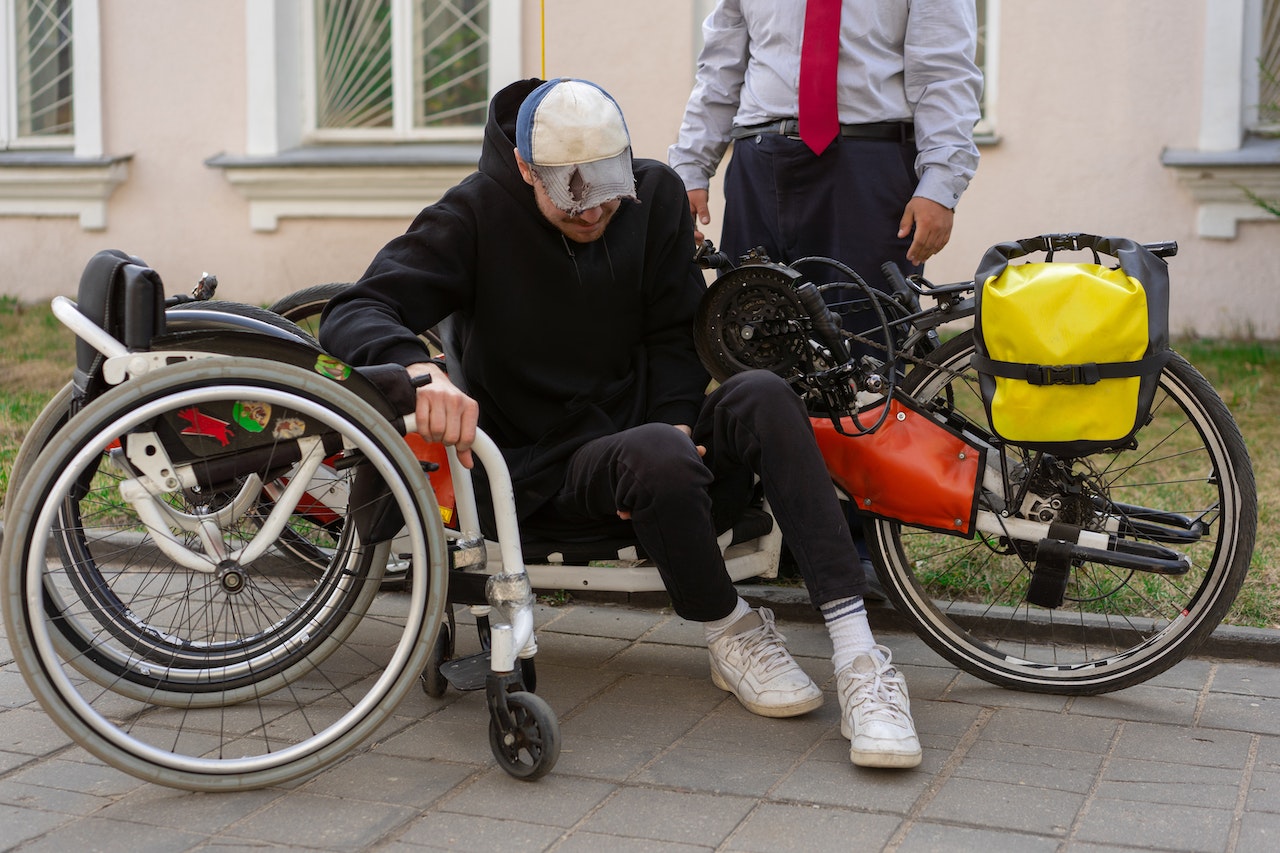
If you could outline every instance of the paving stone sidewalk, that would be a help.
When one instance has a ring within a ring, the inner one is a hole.
[[[451,691],[438,701],[414,691],[385,728],[345,761],[310,779],[256,792],[200,795],[147,784],[94,760],[61,733],[34,702],[13,662],[6,638],[0,648],[0,848],[27,851],[333,850],[674,851],[1101,851],[1105,850],[1250,851],[1280,850],[1280,669],[1272,662],[1195,658],[1146,684],[1107,696],[1070,699],[1000,690],[961,673],[883,617],[880,635],[906,674],[925,754],[920,769],[878,772],[852,767],[841,736],[826,631],[814,621],[783,616],[779,624],[804,667],[827,689],[827,704],[801,719],[771,720],[753,716],[711,684],[698,628],[662,609],[602,603],[539,607],[538,691],[559,715],[564,750],[554,772],[534,784],[514,780],[495,765],[489,750],[483,694]],[[474,631],[461,629],[459,655],[475,650]],[[1276,638],[1258,631],[1259,649]]]

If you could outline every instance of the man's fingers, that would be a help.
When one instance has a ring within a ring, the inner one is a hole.
[[[709,194],[707,190],[703,189],[696,189],[687,191],[690,207],[690,211],[695,221],[704,225],[709,224],[710,220],[709,201]]]

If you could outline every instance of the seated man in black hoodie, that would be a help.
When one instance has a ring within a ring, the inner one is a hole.
[[[862,600],[866,582],[800,399],[777,377],[765,371],[744,372],[707,394],[708,376],[695,354],[693,316],[705,286],[693,260],[692,225],[683,183],[669,167],[655,160],[633,160],[623,114],[609,94],[585,80],[520,81],[497,93],[491,105],[478,170],[420,213],[407,232],[381,249],[358,284],[333,300],[322,318],[321,342],[330,352],[354,364],[397,363],[432,380],[418,390],[416,419],[424,438],[452,445],[468,467],[477,424],[498,444],[510,469],[522,532],[553,537],[626,526],[660,570],[677,615],[704,624],[713,681],[756,714],[783,718],[819,708],[824,695],[787,652],[768,609],[751,610],[728,578],[715,537],[748,502],[756,475],[833,639],[842,732],[851,739],[851,760],[863,766],[915,767],[921,756],[904,681],[871,633]],[[448,361],[433,359],[417,334],[441,323]]]

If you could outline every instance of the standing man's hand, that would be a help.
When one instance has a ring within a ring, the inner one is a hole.
[[[410,375],[415,377],[429,372],[432,382],[417,388],[415,416],[417,432],[425,439],[454,447],[460,464],[469,469],[473,466],[471,447],[475,439],[478,416],[478,403],[456,387],[438,365],[431,363],[417,363],[406,368]]]
[[[950,237],[954,219],[954,210],[926,198],[915,196],[908,202],[900,222],[898,237],[903,238],[914,232],[914,237],[907,253],[908,260],[914,264],[922,264],[945,247]]]
[[[699,224],[704,226],[710,223],[710,214],[708,204],[710,192],[706,189],[694,189],[687,192],[690,210],[695,222],[694,233],[696,243],[701,244],[704,239],[704,235],[699,228]]]

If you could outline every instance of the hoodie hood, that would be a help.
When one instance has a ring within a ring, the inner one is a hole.
[[[532,190],[521,175],[513,153],[517,146],[516,135],[516,126],[519,109],[526,97],[545,81],[536,77],[512,83],[497,93],[491,101],[482,146],[478,170],[500,184],[523,205],[536,213],[537,207]]]

